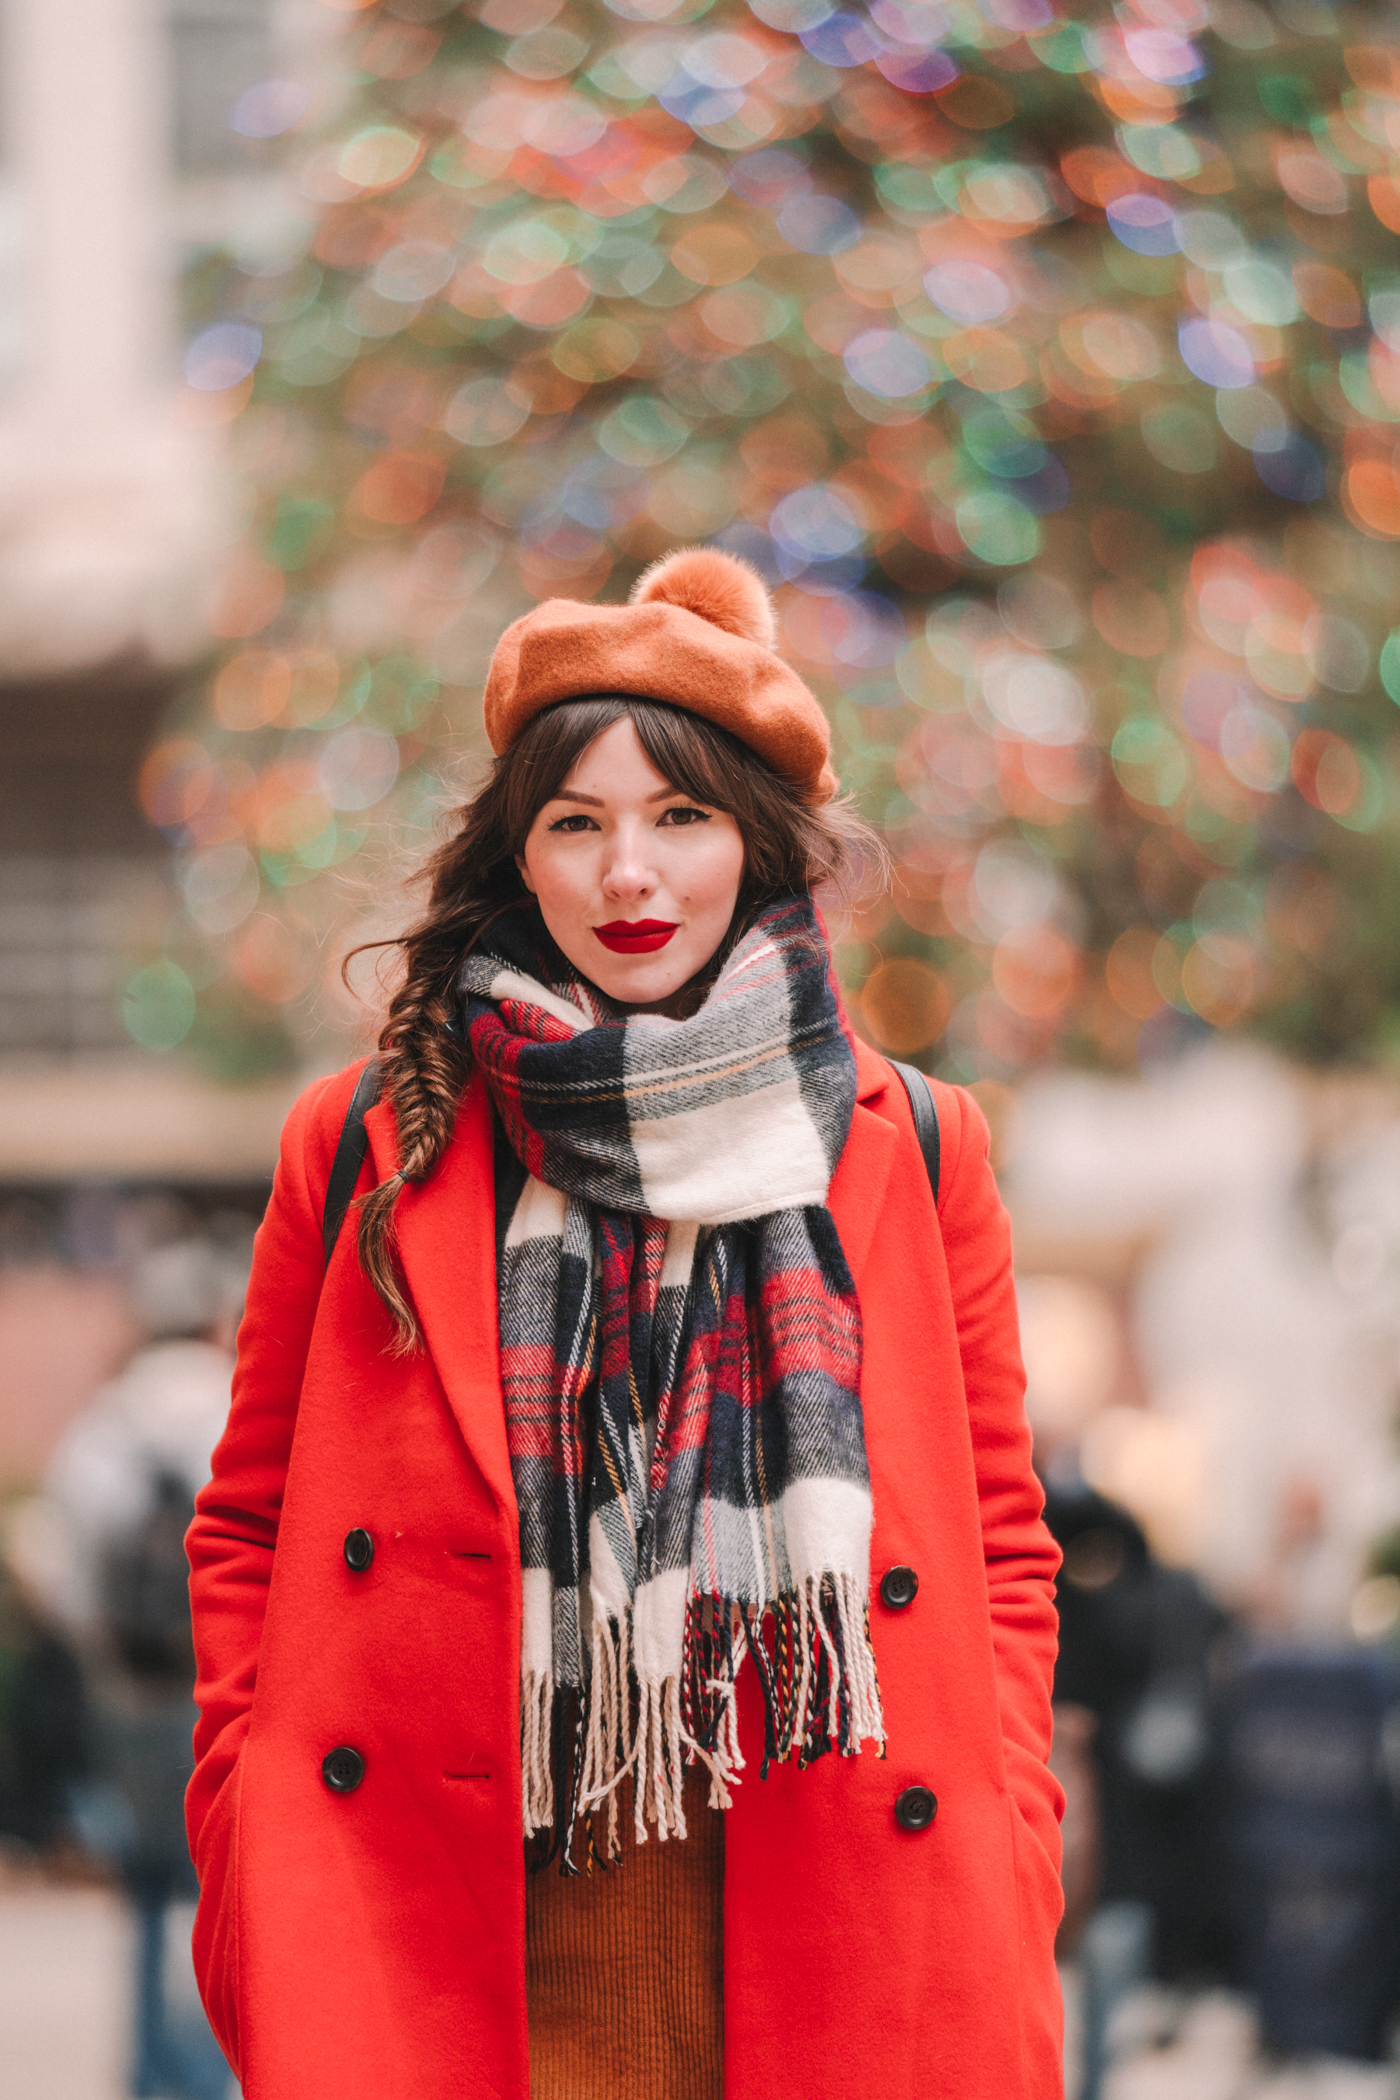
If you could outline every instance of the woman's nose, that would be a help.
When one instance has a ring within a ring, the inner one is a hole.
[[[609,895],[619,897],[644,895],[656,887],[656,876],[644,853],[642,840],[627,827],[620,829],[613,839],[603,874],[603,887]]]

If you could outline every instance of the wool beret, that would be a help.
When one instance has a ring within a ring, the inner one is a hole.
[[[564,599],[545,600],[506,629],[493,654],[484,694],[485,729],[494,752],[506,752],[535,714],[561,701],[595,695],[630,695],[684,708],[726,729],[755,750],[811,804],[829,800],[839,785],[830,763],[830,731],[825,713],[803,681],[775,652],[776,624],[767,588],[751,565],[717,548],[691,548],[668,555],[642,574],[627,605],[601,605]]]

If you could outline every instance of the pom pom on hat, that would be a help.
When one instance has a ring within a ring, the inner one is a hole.
[[[626,606],[549,598],[506,628],[492,657],[483,698],[484,725],[493,751],[504,753],[538,713],[570,698],[625,694],[684,709],[723,727],[756,751],[810,803],[823,803],[839,789],[830,761],[831,732],[822,707],[795,670],[776,653],[776,618],[765,584],[749,563],[718,548],[684,548],[667,556],[643,573]]]
[[[667,603],[687,610],[722,630],[771,650],[777,637],[775,613],[767,587],[755,569],[743,559],[720,549],[698,547],[677,550],[652,564],[637,581],[630,596],[631,604]]]

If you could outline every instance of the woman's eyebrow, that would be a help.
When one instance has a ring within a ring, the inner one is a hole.
[[[603,807],[602,798],[596,798],[578,791],[560,788],[552,799],[569,801],[593,807]],[[685,791],[670,787],[666,787],[646,798],[649,804],[673,798]]]

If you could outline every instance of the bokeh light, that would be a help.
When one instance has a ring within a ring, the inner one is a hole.
[[[499,629],[544,596],[622,597],[644,565],[678,541],[714,539],[753,560],[774,587],[782,646],[829,706],[842,777],[887,837],[898,873],[889,902],[857,912],[840,955],[858,1025],[883,1046],[962,1079],[1000,1081],[1055,1053],[1128,1066],[1193,1030],[1256,1028],[1309,1057],[1381,1053],[1400,1039],[1393,756],[1400,725],[1400,262],[1400,52],[1389,17],[1289,0],[1130,0],[1073,14],[1054,0],[715,1],[490,0],[470,11],[368,4],[346,14],[351,92],[314,130],[303,90],[272,80],[246,92],[231,118],[255,154],[279,153],[310,224],[303,254],[215,257],[192,281],[187,381],[222,397],[256,512],[212,613],[225,652],[145,763],[142,804],[178,849],[183,908],[166,956],[200,1004],[315,1022],[325,959],[373,889],[379,842],[420,843],[474,754],[480,683]],[[139,1040],[172,1038],[183,996],[159,976],[129,994]]]

